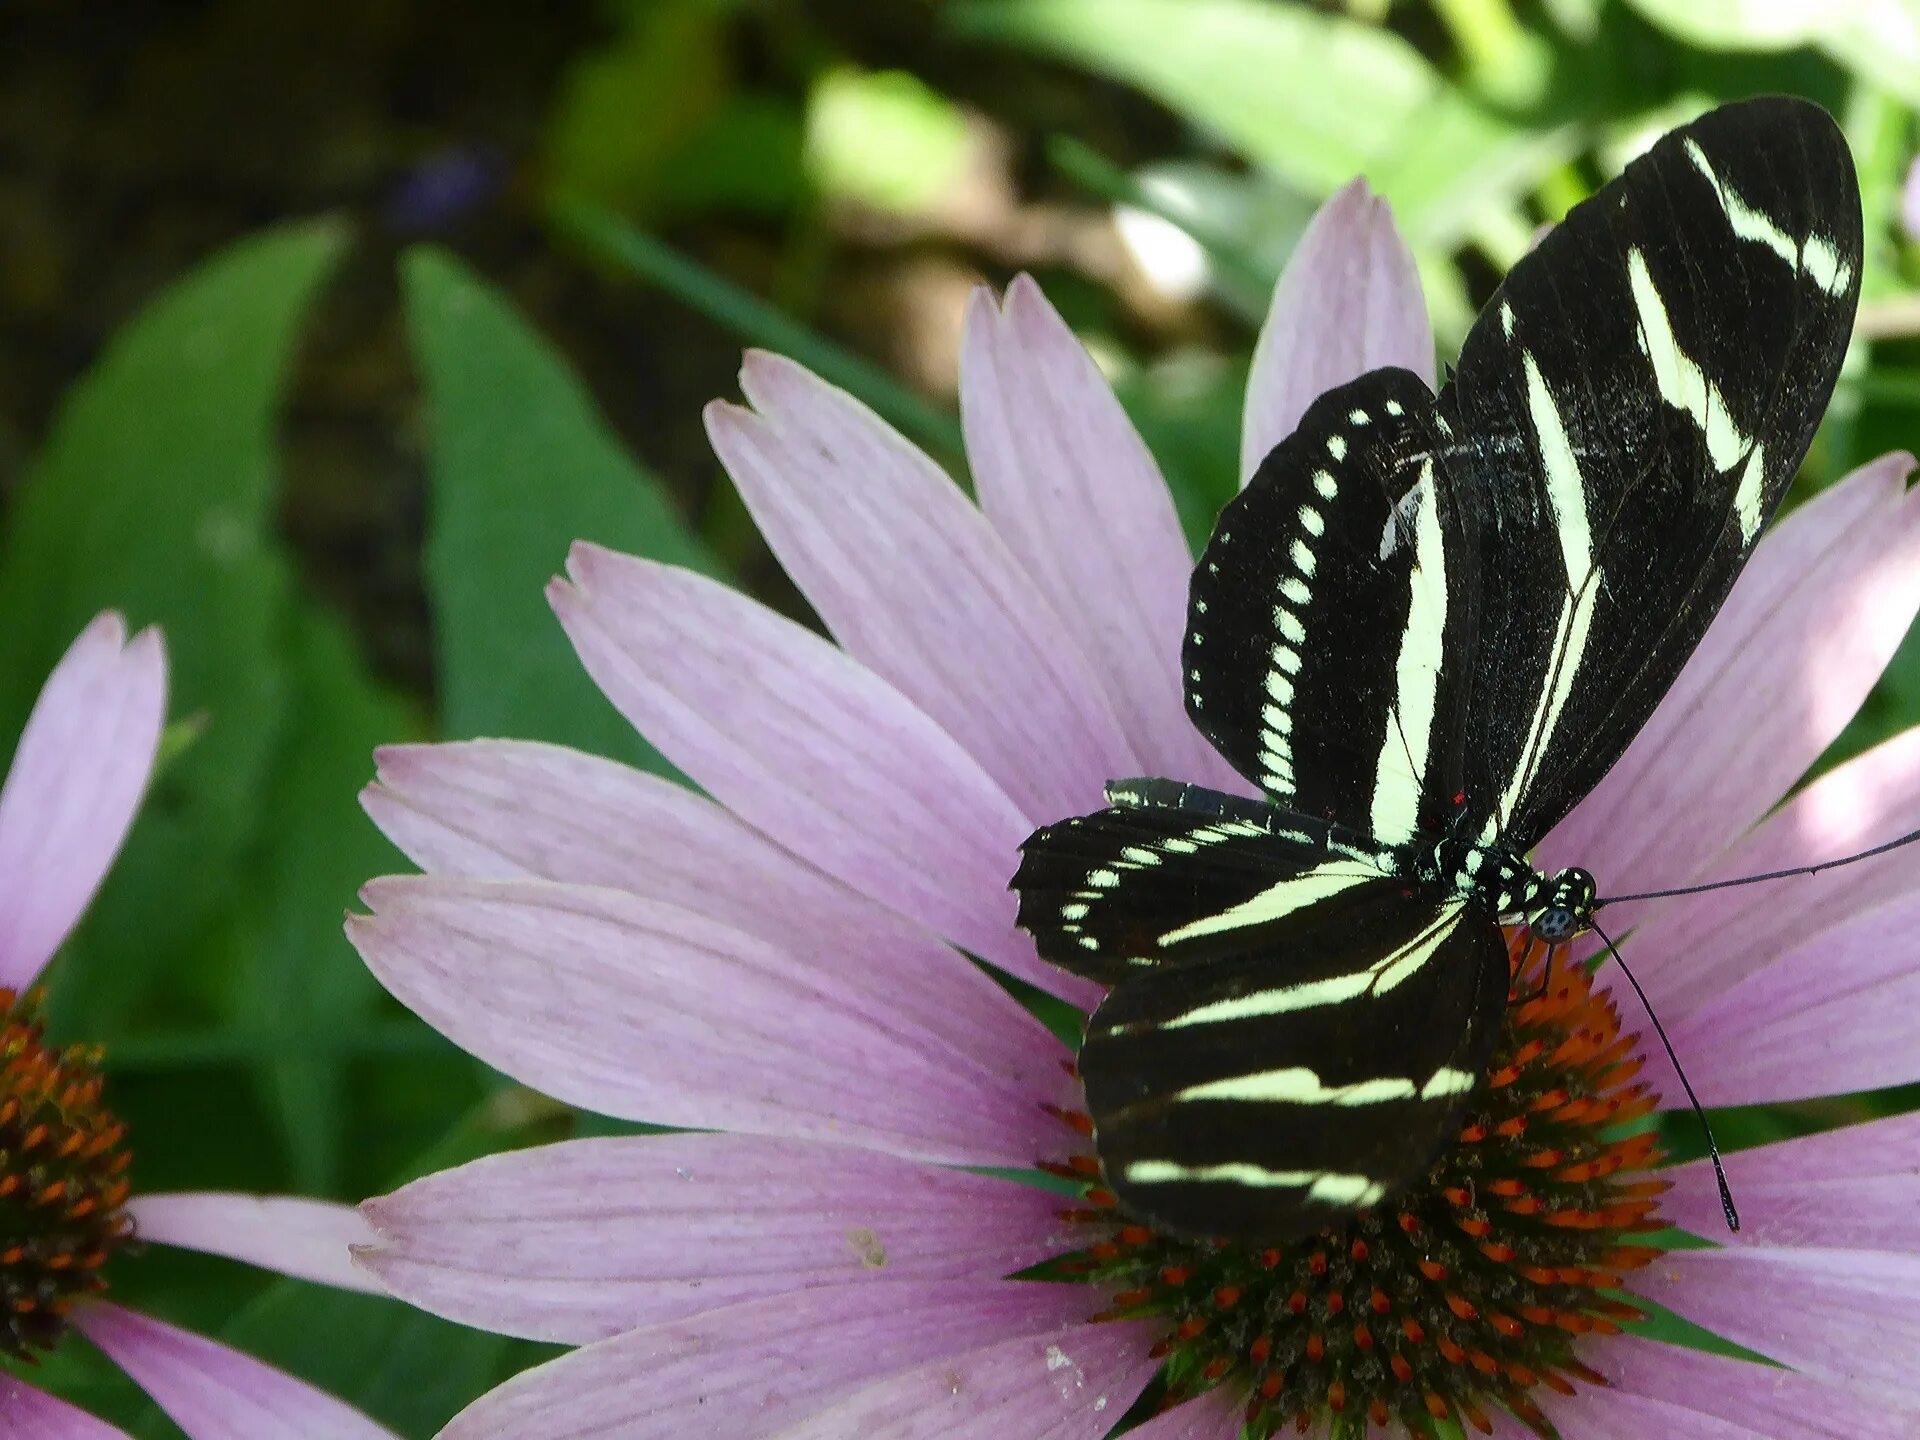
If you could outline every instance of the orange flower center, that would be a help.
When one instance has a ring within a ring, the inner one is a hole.
[[[65,1317],[77,1301],[106,1289],[99,1271],[111,1254],[132,1237],[132,1220],[126,1212],[128,1154],[120,1147],[125,1127],[101,1106],[100,1051],[90,1047],[52,1048],[46,1043],[36,994],[22,998],[0,988],[0,1352],[20,1359],[52,1346],[65,1330]]]
[[[1545,1437],[1554,1433],[1540,1402],[1599,1377],[1572,1354],[1576,1336],[1613,1333],[1642,1312],[1609,1294],[1660,1254],[1644,1237],[1662,1228],[1656,1200],[1669,1184],[1646,1173],[1663,1159],[1653,1132],[1627,1128],[1653,1111],[1659,1098],[1637,1077],[1643,1063],[1611,1000],[1595,994],[1585,968],[1562,960],[1548,966],[1546,950],[1522,934],[1513,938],[1513,978],[1501,1041],[1456,1144],[1435,1164],[1424,1184],[1340,1227],[1280,1249],[1186,1241],[1131,1221],[1099,1179],[1098,1157],[1081,1153],[1047,1169],[1086,1182],[1083,1204],[1062,1214],[1088,1228],[1088,1244],[1060,1267],[1113,1290],[1108,1318],[1163,1318],[1161,1394],[1168,1405],[1220,1384],[1245,1393],[1249,1435],[1262,1437],[1328,1420],[1334,1440],[1387,1431],[1426,1438],[1442,1420],[1490,1433],[1494,1411],[1504,1409]],[[1061,1115],[1080,1135],[1091,1133],[1084,1114]]]

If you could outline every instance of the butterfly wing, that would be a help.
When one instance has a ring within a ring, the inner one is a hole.
[[[1506,945],[1489,916],[1457,895],[1399,891],[1373,897],[1363,916],[1303,943],[1274,943],[1198,968],[1156,968],[1114,989],[1090,1020],[1079,1063],[1105,1177],[1127,1210],[1178,1234],[1272,1244],[1319,1228],[1391,1197],[1420,1178],[1457,1134],[1498,1036],[1510,978]]]
[[[1414,1181],[1453,1135],[1496,1039],[1509,973],[1499,930],[1474,900],[1418,878],[1419,844],[1461,824],[1517,852],[1530,848],[1617,760],[1699,640],[1797,469],[1835,381],[1857,299],[1861,247],[1858,193],[1843,141],[1816,106],[1776,99],[1725,107],[1668,137],[1560,225],[1509,277],[1467,340],[1458,371],[1437,400],[1407,371],[1377,371],[1321,398],[1225,512],[1195,574],[1183,655],[1189,715],[1222,754],[1282,808],[1274,813],[1149,782],[1121,787],[1115,807],[1035,834],[1017,876],[1022,919],[1049,960],[1114,987],[1091,1020],[1080,1060],[1102,1165],[1128,1210],[1186,1235],[1280,1240],[1333,1221]]]
[[[1113,986],[1150,968],[1184,967],[1258,951],[1364,914],[1372,903],[1403,888],[1394,854],[1318,821],[1231,796],[1162,781],[1127,781],[1108,787],[1116,806],[1042,828],[1027,840],[1013,884],[1021,899],[1017,922],[1032,935],[1043,958],[1085,978]]]
[[[1470,334],[1437,408],[1448,435],[1440,466],[1479,553],[1479,626],[1471,653],[1465,789],[1488,838],[1524,853],[1600,779],[1652,712],[1708,626],[1799,466],[1831,394],[1851,330],[1861,267],[1861,214],[1852,164],[1839,130],[1817,105],[1773,97],[1726,106],[1670,134],[1571,214],[1511,271]]]
[[[1436,472],[1434,457],[1441,444],[1431,391],[1411,372],[1386,368],[1332,391],[1310,407],[1296,431],[1269,454],[1245,490],[1226,507],[1194,574],[1183,654],[1188,712],[1195,724],[1233,765],[1282,806],[1372,835],[1389,846],[1438,831],[1461,779],[1467,672],[1446,657],[1470,653],[1476,628],[1478,574],[1471,538]]]

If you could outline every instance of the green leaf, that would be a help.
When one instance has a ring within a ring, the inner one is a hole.
[[[651,4],[630,6],[622,32],[607,46],[585,52],[571,63],[562,78],[547,122],[546,167],[555,182],[620,207],[646,203],[660,175],[724,110],[732,83],[727,58],[727,18],[707,0],[654,0]]]
[[[1490,207],[1511,204],[1575,147],[1569,127],[1529,130],[1474,103],[1439,74],[1412,46],[1392,32],[1304,7],[1261,4],[1251,0],[975,0],[950,12],[961,32],[1026,46],[1079,64],[1145,91],[1275,175],[1315,195],[1324,195],[1361,173],[1389,200],[1407,236],[1418,246],[1453,249]]]
[[[569,63],[545,123],[543,172],[552,186],[659,224],[679,216],[722,210],[768,216],[783,223],[807,198],[801,117],[793,98],[783,93],[742,89],[736,72],[734,0],[628,0],[612,8],[619,32]]]
[[[655,178],[643,206],[655,218],[721,210],[762,216],[786,224],[794,211],[809,202],[802,165],[803,129],[798,107],[783,95],[739,93],[704,130],[690,139]]]
[[[618,216],[579,197],[560,194],[550,203],[553,223],[594,252],[661,289],[750,344],[774,350],[805,365],[821,377],[853,394],[940,459],[958,460],[964,450],[959,420],[863,357],[817,334],[762,298],[740,288],[703,265],[622,221]]]
[[[580,538],[714,574],[717,562],[689,531],[657,481],[629,458],[561,359],[494,291],[449,254],[425,247],[405,257],[403,279],[409,329],[427,393],[431,427],[429,527],[424,567],[436,634],[442,730],[448,737],[515,736],[563,743],[660,769],[665,765],[594,689],[547,606],[544,584],[563,567],[570,544]]]
[[[51,1020],[59,1031],[103,1040],[123,1028],[159,982],[180,988],[197,934],[236,894],[240,860],[264,819],[257,807],[287,695],[281,631],[289,576],[275,540],[274,422],[301,317],[342,250],[344,229],[326,221],[270,231],[229,248],[167,291],[118,336],[66,401],[33,477],[17,497],[0,561],[0,734],[16,734],[41,679],[90,616],[108,605],[123,609],[134,626],[159,622],[170,646],[172,713],[207,715],[206,733],[159,778],[120,862],[54,976]]]
[[[877,209],[911,215],[931,209],[959,181],[968,159],[969,141],[966,120],[955,105],[911,74],[899,71],[868,72],[838,67],[821,75],[810,98],[805,159],[810,176],[824,194],[852,200]]]
[[[1776,51],[1812,45],[1878,86],[1920,105],[1920,7],[1911,0],[1823,0],[1815,5],[1803,0],[1628,0],[1633,8],[1671,35],[1699,48],[1741,51]]]
[[[234,1024],[281,1038],[262,1055],[255,1072],[269,1110],[280,1122],[297,1186],[308,1193],[339,1194],[347,1103],[342,1084],[345,1062],[362,1052],[381,989],[355,955],[341,931],[340,916],[361,884],[400,860],[357,804],[357,793],[371,776],[371,753],[378,744],[405,739],[416,726],[404,708],[370,682],[342,629],[327,616],[301,613],[293,637],[295,701],[271,782],[260,798],[265,814],[283,819],[248,886],[249,901],[242,920],[239,978],[230,999]]]

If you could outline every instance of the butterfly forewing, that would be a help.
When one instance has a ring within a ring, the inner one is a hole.
[[[1476,559],[1433,460],[1442,438],[1434,423],[1434,397],[1412,373],[1388,368],[1330,392],[1310,407],[1296,432],[1268,455],[1245,491],[1226,507],[1193,579],[1183,657],[1189,715],[1224,756],[1279,804],[1399,844],[1439,827],[1461,778],[1465,671],[1446,663],[1472,644],[1477,600]]]
[[[1438,407],[1449,432],[1441,464],[1480,557],[1480,620],[1473,647],[1453,654],[1473,683],[1466,742],[1468,802],[1507,848],[1524,852],[1592,787],[1628,745],[1700,639],[1798,468],[1839,373],[1857,299],[1861,254],[1859,199],[1843,139],[1827,115],[1807,102],[1772,98],[1725,107],[1669,135],[1555,229],[1510,274],[1471,332]]]
[[[1269,1242],[1314,1229],[1395,1194],[1421,1175],[1458,1131],[1499,1029],[1510,974],[1505,943],[1487,915],[1456,896],[1396,892],[1374,895],[1363,916],[1308,943],[1259,947],[1201,969],[1159,969],[1115,988],[1092,1017],[1079,1062],[1106,1176],[1128,1210],[1184,1234]]]

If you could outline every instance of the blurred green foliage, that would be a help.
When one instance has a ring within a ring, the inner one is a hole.
[[[805,158],[809,179],[824,193],[838,195],[891,213],[914,214],[931,208],[964,171],[968,141],[965,118],[954,105],[907,72],[865,73],[849,66],[823,74],[812,95]]]
[[[632,461],[594,413],[591,402],[560,359],[479,279],[442,251],[423,248],[407,257],[403,286],[411,339],[421,372],[430,433],[430,516],[425,571],[434,615],[442,737],[516,736],[567,744],[660,770],[665,764],[599,694],[578,664],[547,608],[543,587],[578,537],[714,574],[718,563],[676,515],[654,479]]]
[[[1779,0],[1630,0],[1636,10],[1678,40],[1703,49],[1736,52],[1776,52],[1812,47],[1910,104],[1920,104],[1920,17],[1906,0],[1831,0],[1815,6]]]
[[[1399,222],[1415,247],[1447,250],[1463,242],[1488,214],[1513,205],[1545,170],[1573,155],[1578,139],[1571,126],[1510,119],[1447,80],[1419,50],[1392,31],[1300,6],[1271,5],[1257,0],[977,0],[956,11],[963,32],[1047,50],[1139,87],[1285,184],[1323,195],[1361,173],[1394,205]]]
[[[657,330],[636,338],[669,381],[690,344],[762,343],[797,354],[959,469],[951,387],[902,376],[844,323],[843,300],[885,263],[936,256],[968,280],[1032,266],[1107,370],[1161,462],[1196,541],[1233,487],[1245,360],[1272,281],[1318,200],[1360,171],[1389,199],[1419,256],[1443,354],[1456,346],[1479,300],[1532,239],[1667,124],[1721,99],[1778,88],[1810,95],[1836,111],[1858,154],[1870,236],[1863,333],[1798,494],[1914,437],[1920,401],[1920,256],[1896,219],[1920,104],[1920,12],[1907,0],[1571,0],[1308,4],[1284,0],[967,0],[911,6],[853,33],[804,7],[703,0],[624,0],[559,70],[510,187],[549,268],[574,274],[610,307],[650,294]],[[480,259],[425,245],[405,254],[389,298],[418,384],[424,523],[418,578],[432,638],[430,684],[374,673],[361,627],[317,591],[283,525],[283,427],[294,363],[326,288],[369,230],[325,220],[274,227],[229,245],[151,300],[73,386],[0,522],[0,751],[11,746],[44,673],[89,616],[108,605],[167,630],[176,742],[120,864],[51,978],[50,1017],[60,1036],[107,1042],[114,1105],[131,1121],[143,1189],[226,1187],[359,1198],[441,1163],[573,1130],[556,1107],[531,1106],[387,1001],[356,962],[338,926],[362,879],[402,865],[354,803],[380,742],[507,733],[562,742],[661,768],[581,675],[540,593],[577,536],[729,577],[796,609],[693,439],[622,429],[605,410],[627,378],[579,368],[533,284],[511,289]],[[540,1351],[193,1255],[156,1253],[122,1263],[117,1293],[273,1357],[416,1437]],[[91,1352],[66,1346],[39,1378],[145,1437],[175,1433]],[[1729,1113],[1721,1136],[1736,1146],[1912,1104],[1908,1094]],[[1854,750],[1920,719],[1920,646],[1908,644],[1836,753]]]

